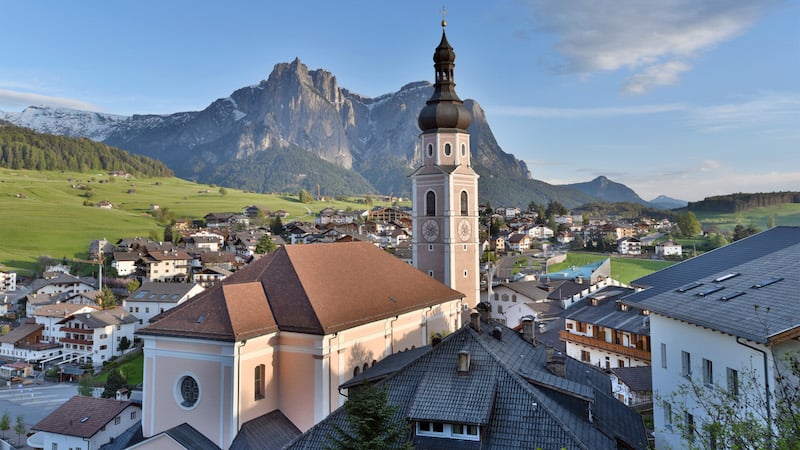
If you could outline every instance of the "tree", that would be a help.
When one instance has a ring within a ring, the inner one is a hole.
[[[568,214],[568,209],[564,205],[557,201],[550,201],[547,206],[545,211],[545,215],[549,217],[555,215],[562,216]]]
[[[0,431],[2,431],[2,437],[5,438],[6,434],[7,431],[10,430],[11,426],[11,418],[9,412],[6,410],[0,419]]]
[[[85,375],[80,377],[78,381],[78,395],[88,397],[92,397],[94,392],[94,378],[90,375]]]
[[[687,213],[679,214],[677,218],[677,224],[682,234],[687,237],[692,237],[700,234],[701,230],[701,226],[694,213],[690,211],[685,212]]]
[[[732,240],[737,241],[745,238],[754,234],[757,234],[760,230],[751,224],[746,227],[740,224],[738,224],[734,227]]]
[[[118,351],[123,352],[129,348],[131,347],[131,343],[129,339],[125,336],[121,336],[118,346]]]
[[[137,290],[141,286],[141,282],[140,281],[135,279],[131,279],[126,283],[126,287],[129,293],[132,293]]]
[[[327,449],[355,450],[387,449],[391,448],[408,449],[413,448],[407,440],[409,424],[397,415],[397,406],[388,404],[388,393],[384,388],[366,385],[352,393],[344,406],[344,413],[347,424],[344,428],[334,424],[335,436],[327,436],[331,444]]]
[[[259,254],[263,254],[270,253],[276,249],[276,245],[272,240],[270,235],[265,233],[260,239],[256,247],[255,252]]]
[[[21,441],[21,436],[27,432],[27,429],[23,416],[17,416],[16,419],[16,423],[14,429],[18,436],[18,445],[20,445]]]
[[[173,227],[171,224],[167,224],[164,228],[163,239],[164,242],[173,242],[174,236]]]
[[[301,189],[298,196],[300,202],[303,203],[312,203],[314,199],[312,195],[305,189]]]
[[[223,196],[227,195],[228,192],[227,191],[225,188],[226,187],[220,187],[219,190],[219,194]]]
[[[103,309],[114,309],[117,305],[117,301],[116,297],[109,287],[107,285],[102,288],[101,292],[97,296],[97,302],[99,306]]]
[[[722,234],[718,233],[711,233],[709,236],[709,244],[712,249],[721,247],[729,244],[728,240]]]
[[[281,235],[283,232],[283,226],[281,218],[277,215],[270,223],[270,232],[274,235]]]
[[[677,413],[676,407],[685,410],[693,405],[704,414],[695,415],[695,421],[689,424],[679,419],[672,423],[685,435],[701,433],[702,438],[687,443],[692,449],[725,448],[744,450],[769,449],[785,450],[796,449],[800,438],[800,351],[795,350],[778,358],[775,365],[776,383],[773,392],[774,398],[771,402],[765,394],[763,382],[755,369],[745,370],[734,378],[732,387],[716,385],[710,388],[701,382],[690,381],[682,384],[677,392],[659,400],[661,404],[670,403],[673,413]]]
[[[127,388],[127,380],[125,376],[119,369],[115,368],[110,371],[106,382],[104,390],[101,395],[102,398],[115,398],[117,390],[123,388]]]

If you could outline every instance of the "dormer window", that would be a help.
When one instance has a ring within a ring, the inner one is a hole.
[[[416,435],[420,436],[442,438],[458,439],[476,441],[480,441],[479,426],[475,425],[454,423],[446,423],[427,421],[416,421]]]

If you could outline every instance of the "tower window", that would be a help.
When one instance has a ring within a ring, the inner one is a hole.
[[[444,147],[444,152],[445,156],[450,156],[452,153],[452,148],[450,143],[446,143]]]
[[[260,364],[255,367],[254,372],[254,380],[255,400],[263,399],[265,396],[265,364]]]
[[[427,157],[429,158],[433,157],[433,145],[429,143],[427,146]]]
[[[467,145],[463,144],[461,146],[461,155],[462,157],[466,156],[466,146]]]
[[[436,212],[436,194],[432,191],[428,191],[426,194],[426,204],[425,206],[426,216],[435,216]]]
[[[466,191],[461,191],[460,198],[460,212],[462,216],[467,216],[468,214],[468,195]]]

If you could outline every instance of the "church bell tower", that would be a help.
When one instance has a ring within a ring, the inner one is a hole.
[[[478,185],[478,176],[471,166],[469,135],[466,131],[472,120],[470,112],[456,94],[454,78],[455,54],[447,40],[445,31],[446,23],[442,20],[442,38],[433,56],[435,72],[434,92],[419,115],[421,165],[411,174],[413,199],[413,260],[415,267],[465,295],[466,303],[473,308],[478,302],[479,296]]]

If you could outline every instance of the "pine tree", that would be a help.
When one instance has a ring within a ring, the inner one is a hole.
[[[20,445],[21,441],[21,436],[27,432],[27,429],[23,416],[17,416],[16,420],[16,424],[13,430],[17,433],[18,437],[18,445]]]
[[[6,432],[6,431],[10,430],[11,426],[11,418],[9,412],[6,410],[0,419],[0,431],[2,431],[2,437],[5,438]]]
[[[401,449],[412,449],[412,445],[407,441],[409,425],[397,416],[397,406],[389,405],[387,391],[383,388],[366,385],[352,394],[344,406],[344,410],[347,423],[347,427],[341,427],[334,425],[336,436],[328,436],[331,445],[327,448],[341,450]]]
[[[103,309],[112,309],[117,306],[117,300],[114,294],[108,286],[103,286],[102,290],[97,296],[97,302],[99,306]]]

